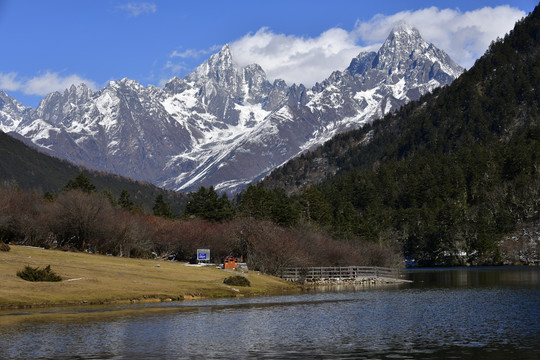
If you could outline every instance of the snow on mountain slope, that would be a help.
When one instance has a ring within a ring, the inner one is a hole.
[[[23,120],[27,112],[31,111],[31,108],[26,108],[20,103],[16,100],[5,93],[4,91],[0,90],[0,130],[6,133],[10,132],[15,131]]]
[[[17,134],[33,145],[56,156],[84,166],[120,174],[175,190],[192,191],[201,186],[213,186],[220,191],[234,193],[251,182],[263,177],[276,167],[305,151],[318,145],[340,132],[361,126],[438,87],[449,83],[464,71],[442,51],[424,41],[416,29],[406,24],[398,24],[378,52],[360,53],[345,70],[334,72],[329,78],[309,89],[301,85],[288,86],[281,79],[270,83],[261,67],[255,63],[240,69],[235,66],[230,48],[226,45],[183,79],[174,77],[162,89],[152,86],[145,87],[133,80],[125,79],[114,82],[94,93],[83,84],[46,96],[36,109],[26,108],[0,90],[0,130]]]

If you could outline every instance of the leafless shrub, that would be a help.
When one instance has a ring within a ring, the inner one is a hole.
[[[113,232],[113,221],[114,210],[108,199],[101,195],[85,193],[77,190],[70,191],[61,193],[51,207],[49,215],[49,225],[51,230],[56,237],[58,247],[72,247],[79,250],[91,250],[100,249]]]

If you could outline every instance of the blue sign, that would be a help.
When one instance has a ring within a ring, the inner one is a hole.
[[[210,250],[208,249],[197,249],[197,260],[200,261],[210,261]]]

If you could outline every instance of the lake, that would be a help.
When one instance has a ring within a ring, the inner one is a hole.
[[[60,315],[52,320],[33,322],[17,322],[2,326],[2,317],[23,311],[4,312],[0,314],[0,359],[233,359],[301,359],[305,358],[328,359],[540,359],[540,267],[512,267],[506,268],[411,269],[404,275],[414,283],[379,287],[351,287],[308,292],[294,295],[195,301],[160,304],[118,306],[117,308],[142,307],[168,307],[172,312],[107,317],[97,320],[73,321],[62,320],[62,313],[106,311],[112,308],[52,309],[44,310]]]

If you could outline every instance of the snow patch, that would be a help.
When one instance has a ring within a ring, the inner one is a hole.
[[[112,96],[107,90],[101,96],[96,99],[95,104],[96,108],[103,117],[99,122],[99,125],[103,126],[107,131],[117,124],[117,111],[120,100],[117,96]]]
[[[250,104],[245,101],[243,105],[235,104],[235,109],[240,112],[238,129],[237,130],[238,133],[242,133],[246,128],[252,128],[256,124],[262,122],[271,112],[262,109],[262,104]]]
[[[391,86],[392,93],[395,98],[398,99],[403,99],[405,96],[406,91],[405,86],[405,78],[401,78],[397,83]]]

